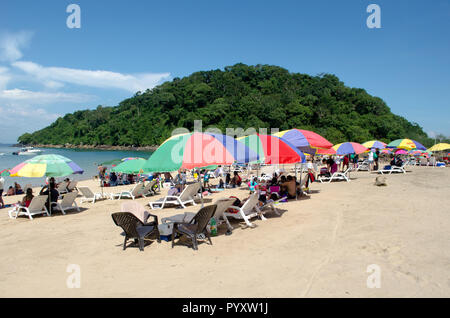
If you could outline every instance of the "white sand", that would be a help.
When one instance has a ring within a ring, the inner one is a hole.
[[[450,184],[450,168],[411,167],[411,173],[388,175],[388,187],[373,186],[375,175],[364,172],[351,173],[352,181],[327,184],[315,183],[310,189],[318,191],[306,199],[282,204],[278,207],[287,212],[280,217],[267,213],[268,221],[254,220],[257,228],[245,228],[244,223],[232,222],[236,228],[231,236],[220,235],[212,238],[214,246],[202,242],[197,252],[183,245],[177,245],[172,250],[170,242],[152,243],[142,253],[134,246],[123,251],[121,229],[115,226],[111,218],[111,212],[120,211],[121,200],[81,204],[82,212],[70,212],[66,215],[56,214],[51,217],[44,217],[9,219],[6,208],[2,210],[0,221],[1,231],[0,296],[7,297],[303,297],[450,297],[450,291]],[[69,275],[66,271],[68,264],[78,264],[81,269],[81,289],[67,289],[66,281]],[[381,288],[368,288],[366,282],[369,275],[366,270],[371,263],[381,268]],[[198,210],[198,206],[182,210],[170,208],[153,211],[160,217]],[[215,194],[208,198],[213,200],[222,196],[237,195],[243,199],[249,191],[237,189]],[[84,181],[92,190],[100,191],[95,181]],[[17,201],[20,197],[4,197],[7,203]],[[136,200],[144,204],[160,196]],[[126,186],[104,189],[117,191]]]

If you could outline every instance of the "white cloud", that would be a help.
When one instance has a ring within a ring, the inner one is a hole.
[[[0,102],[3,101],[4,102],[11,101],[31,103],[35,105],[38,104],[47,104],[59,102],[71,102],[76,103],[83,102],[91,100],[95,97],[83,94],[75,93],[51,92],[35,91],[25,90],[14,88],[16,89],[12,89],[0,91]]]
[[[11,77],[8,71],[9,71],[9,69],[5,67],[0,66],[0,90],[2,90],[6,88],[6,84],[11,80]]]
[[[169,79],[170,73],[149,73],[127,74],[101,70],[87,70],[59,67],[45,67],[33,62],[27,61],[16,61],[11,65],[34,77],[44,82],[57,83],[67,83],[91,87],[123,89],[131,92],[144,91],[150,89],[159,84],[164,80]]]
[[[33,33],[28,31],[22,31],[14,33],[7,32],[3,32],[0,36],[0,61],[15,61],[23,57],[22,49],[28,46],[31,40]]]

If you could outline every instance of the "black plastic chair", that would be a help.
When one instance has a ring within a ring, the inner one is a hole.
[[[204,234],[209,241],[212,246],[212,242],[210,236],[206,228],[210,220],[213,216],[218,205],[209,205],[209,206],[202,207],[189,223],[176,222],[173,224],[172,241],[172,248],[174,247],[174,243],[176,234],[187,235],[192,241],[194,250],[198,250],[197,234]]]
[[[139,248],[142,252],[144,249],[144,240],[152,239],[156,239],[160,244],[160,234],[158,228],[158,220],[157,216],[150,214],[147,219],[145,224],[141,221],[133,214],[129,212],[118,212],[111,215],[115,224],[123,229],[125,233],[125,237],[123,246],[123,250],[127,249],[126,248],[126,244],[129,239],[134,239],[134,243],[139,243]],[[148,223],[148,218],[153,217],[154,221]]]

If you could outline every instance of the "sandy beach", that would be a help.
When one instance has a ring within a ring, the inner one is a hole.
[[[256,228],[246,228],[244,222],[232,221],[235,230],[231,236],[224,235],[225,226],[221,228],[218,236],[212,238],[213,244],[201,243],[198,252],[178,243],[172,250],[170,242],[152,243],[142,253],[135,246],[122,250],[122,230],[113,223],[111,213],[120,211],[121,203],[130,199],[110,200],[79,204],[82,212],[57,213],[50,217],[43,217],[10,219],[6,208],[1,210],[0,225],[1,229],[0,296],[5,297],[450,297],[450,182],[450,168],[408,167],[409,173],[387,175],[387,187],[374,186],[375,175],[364,172],[351,172],[351,182],[336,182],[329,184],[314,183],[311,187],[313,193],[307,198],[278,205],[283,215],[266,214],[268,221],[253,219]],[[81,270],[81,288],[68,288],[66,282],[70,274],[66,271],[69,264],[79,265]],[[367,288],[368,268],[372,263],[380,267],[381,288]],[[241,198],[248,196],[248,189],[235,189],[205,197],[206,204],[220,197],[235,195]],[[197,212],[199,205],[182,210],[173,208],[153,211],[159,218],[189,211]],[[88,186],[95,192],[100,190],[96,181],[88,180],[79,184]],[[23,196],[4,197],[6,204],[15,202]],[[131,186],[122,186],[113,188],[105,188],[105,192],[116,192]],[[166,190],[160,195],[136,200],[144,204],[161,196]]]

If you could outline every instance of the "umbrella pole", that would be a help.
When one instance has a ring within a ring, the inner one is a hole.
[[[295,174],[295,180],[297,180],[297,166],[296,162],[294,166]],[[298,192],[296,188],[296,200],[298,200]],[[300,183],[300,190],[301,188],[301,181]]]
[[[201,207],[202,208],[204,207],[203,194],[203,189],[201,181],[200,171],[198,171],[198,181],[200,185],[200,188],[201,192],[200,190]]]

